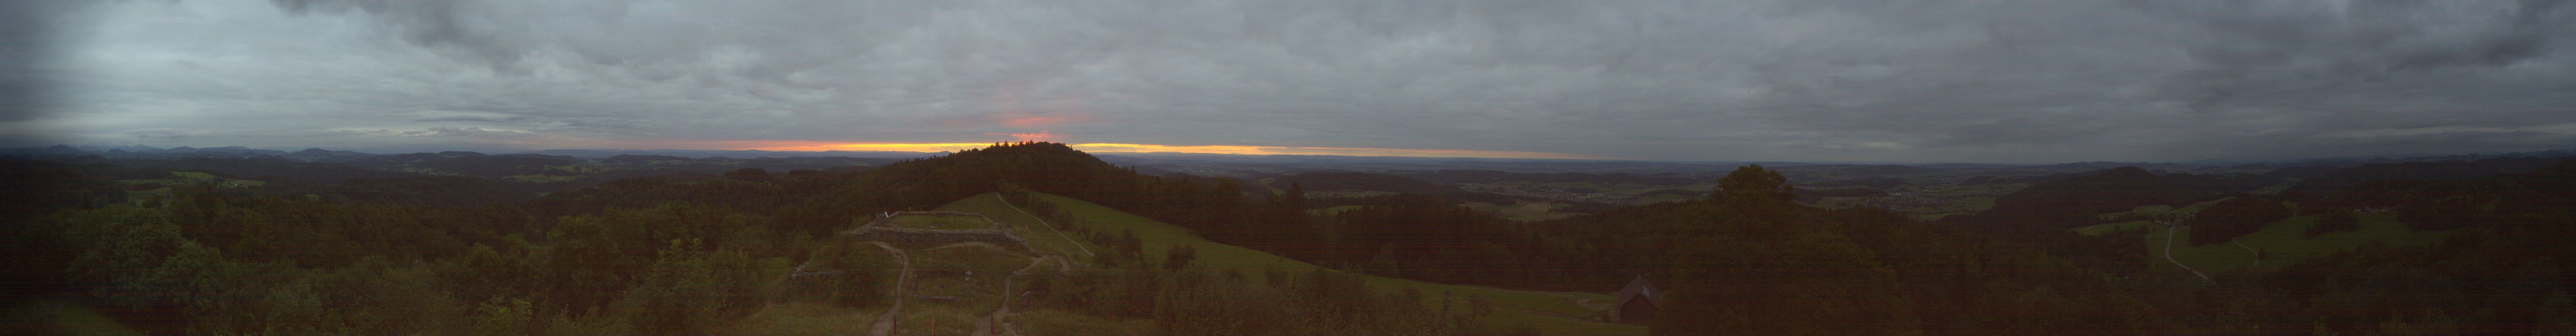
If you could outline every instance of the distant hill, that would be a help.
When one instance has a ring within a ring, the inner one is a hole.
[[[1509,204],[1516,203],[1510,197],[1498,194],[1467,191],[1454,186],[1426,181],[1405,176],[1348,172],[1309,172],[1305,173],[1267,177],[1272,181],[1265,186],[1276,189],[1288,189],[1293,183],[1308,192],[1327,191],[1379,191],[1441,198],[1450,203],[1463,202],[1485,202],[1499,204]],[[1327,204],[1318,202],[1319,207]]]
[[[1972,216],[1944,218],[1944,222],[1957,221],[1974,221],[2011,231],[2035,229],[2056,230],[2093,224],[2098,214],[2126,211],[2143,205],[2182,205],[2219,198],[2221,193],[2253,190],[2282,183],[2282,179],[2255,175],[2219,176],[2184,174],[2158,175],[2138,167],[2120,167],[2069,175],[2059,179],[2035,183],[2021,190],[1995,198],[1995,207]]]
[[[1908,176],[1943,172],[1943,169],[1902,165],[1811,165],[1775,168],[1783,175],[1795,180],[1847,179],[1858,178],[1878,178],[1894,176]]]
[[[243,158],[219,157],[196,157],[180,159],[152,159],[132,158],[110,159],[91,161],[127,168],[118,170],[133,177],[117,177],[121,179],[144,178],[159,178],[153,176],[166,176],[169,171],[204,172],[218,173],[232,177],[267,180],[272,179],[291,179],[326,184],[336,184],[355,179],[382,179],[420,176],[422,174],[368,169],[344,164],[305,162],[273,156]]]
[[[1887,189],[1902,185],[1910,184],[1907,180],[1900,178],[1868,178],[1866,179],[1860,179],[1842,180],[1813,183],[1809,183],[1801,186],[1812,187],[1847,187],[1862,186],[1880,189]]]
[[[640,150],[634,149],[551,149],[510,153],[514,154],[534,154],[567,156],[583,158],[603,158],[621,155],[656,155],[692,158],[729,157],[740,158],[773,157],[849,157],[872,158],[915,158],[946,154],[950,152],[857,151],[778,151],[756,150],[688,150],[666,149]]]
[[[1551,182],[1587,182],[1607,184],[1622,183],[1635,183],[1653,185],[1689,185],[1699,182],[1699,179],[1679,176],[1646,176],[1617,173],[1594,174],[1588,173],[1517,173],[1493,170],[1439,170],[1434,172],[1410,174],[1402,176],[1424,181],[1440,183],[1484,183],[1508,181]]]
[[[2289,189],[2309,193],[2318,193],[2340,191],[2368,181],[2379,180],[2460,180],[2505,174],[2527,172],[2564,161],[2560,158],[2522,157],[2504,157],[2465,161],[2411,162],[2366,164],[2342,169],[2303,181]]]
[[[2576,148],[2524,152],[2489,152],[2465,154],[2414,154],[2346,156],[2306,159],[2297,161],[2303,163],[2378,163],[2417,162],[2466,161],[2496,158],[2557,158],[2576,157]]]

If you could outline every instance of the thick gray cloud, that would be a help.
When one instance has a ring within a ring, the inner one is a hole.
[[[1099,2],[620,1],[189,0],[100,3],[61,20],[63,107],[40,122],[58,139],[72,143],[417,149],[741,146],[767,141],[870,142],[988,142],[1043,129],[1068,142],[1394,148],[1550,152],[1647,159],[2052,162],[2086,160],[2165,160],[2567,148],[2576,143],[2576,7],[2546,0],[2261,0],[2237,1],[2080,0],[1914,1],[1133,1]]]

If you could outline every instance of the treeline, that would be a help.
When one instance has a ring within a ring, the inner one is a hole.
[[[8,242],[14,259],[49,271],[35,288],[81,293],[111,305],[114,315],[162,334],[705,334],[773,302],[865,306],[883,299],[860,282],[848,289],[795,286],[786,281],[799,265],[882,269],[885,260],[847,259],[851,250],[829,248],[831,232],[881,211],[923,210],[980,193],[1017,188],[1079,198],[1188,228],[1217,242],[1254,248],[1329,267],[1428,281],[1514,288],[1608,292],[1640,274],[1669,290],[1669,308],[1652,328],[1658,334],[1859,334],[1882,335],[2098,334],[2211,335],[2278,334],[2541,334],[2576,332],[2576,306],[2564,243],[2576,235],[2576,163],[2564,162],[2529,172],[2460,180],[2365,182],[2332,194],[2241,195],[2201,216],[2240,212],[2264,217],[2391,211],[2410,226],[2446,232],[2451,239],[2425,247],[2372,245],[2274,270],[2241,272],[2209,279],[2148,271],[2141,247],[2070,250],[1870,209],[1821,209],[1798,206],[1784,176],[1755,165],[1736,170],[1703,200],[1611,209],[1594,216],[1519,224],[1442,204],[1394,203],[1311,217],[1301,190],[1249,193],[1234,179],[1144,176],[1052,143],[1020,143],[902,162],[859,173],[746,170],[627,179],[553,194],[527,205],[462,205],[339,197],[230,192],[210,185],[176,186],[168,196],[111,202],[27,201],[64,210],[47,214],[17,207],[4,214],[23,223]],[[1387,292],[1331,272],[1222,272],[1193,268],[1182,252],[1151,260],[1129,233],[1088,230],[1066,223],[1105,250],[1103,267],[1050,280],[1043,307],[1095,316],[1153,319],[1178,334],[1492,334],[1511,327],[1472,325],[1478,304],[1450,306],[1447,294]],[[91,181],[25,185],[32,195],[77,195]],[[55,177],[63,167],[34,165],[11,174]],[[1005,193],[1013,203],[1047,215],[1046,204]],[[2158,198],[2201,190],[2161,187],[2138,196]],[[2135,244],[2140,236],[2104,235],[2102,244]],[[2210,221],[2213,243],[2231,232]],[[429,198],[475,197],[422,191]]]
[[[1524,181],[1542,183],[1565,182],[1586,182],[1603,184],[1634,183],[1652,185],[1688,185],[1698,183],[1700,179],[1677,174],[1644,176],[1621,173],[1594,174],[1588,173],[1518,173],[1490,170],[1438,170],[1433,172],[1404,175],[1418,180],[1442,183],[1484,183],[1510,181]]]
[[[790,231],[820,235],[850,226],[855,221],[883,211],[927,210],[965,197],[1012,188],[1049,193],[1087,200],[1153,219],[1188,227],[1211,240],[1260,249],[1278,246],[1273,236],[1304,236],[1310,230],[1299,204],[1288,204],[1275,197],[1247,196],[1242,183],[1231,178],[1172,177],[1140,175],[1128,168],[1111,165],[1058,143],[1010,143],[933,158],[907,160],[852,174],[801,170],[780,174],[740,171],[717,175],[671,175],[625,179],[551,194],[530,206],[534,212],[547,216],[575,215],[615,207],[643,207],[676,199],[721,206],[757,216],[771,218]]]
[[[734,325],[764,307],[785,302],[862,308],[885,305],[895,263],[853,249],[872,249],[801,232],[759,215],[710,205],[671,201],[650,207],[610,209],[544,221],[514,206],[449,207],[333,201],[307,198],[226,196],[188,187],[159,202],[62,211],[31,222],[32,231],[46,233],[37,260],[58,260],[57,289],[94,296],[109,315],[154,334],[414,334],[613,335],[751,332]],[[1032,298],[1030,309],[1072,312],[1111,320],[1152,319],[1161,332],[1180,334],[1492,334],[1516,331],[1513,327],[1481,324],[1493,307],[1481,299],[1371,287],[1352,275],[1323,271],[1234,272],[1192,268],[1190,247],[1178,247],[1148,261],[1131,233],[1084,235],[1106,247],[1105,263],[1041,280],[1045,295]],[[795,282],[798,270],[853,271]],[[1041,326],[1083,331],[1082,324]]]
[[[1318,263],[1376,274],[1432,281],[1531,289],[1609,291],[1628,277],[1643,275],[1669,290],[1673,304],[1661,315],[1693,317],[1658,320],[1652,330],[1658,334],[1828,334],[1877,335],[2104,334],[2173,335],[2318,334],[2365,335],[2542,334],[2576,332],[2576,301],[2568,294],[2572,279],[2562,265],[2576,255],[2562,246],[2576,227],[2576,161],[2524,173],[2454,181],[2383,182],[2340,195],[2234,195],[2191,219],[2197,244],[2219,244],[2294,214],[2320,216],[2316,234],[2357,228],[2350,215],[2374,205],[2397,208],[2400,220],[2419,230],[2446,230],[2452,238],[2431,246],[2399,247],[2376,244],[2274,270],[2250,270],[2205,280],[2187,274],[2150,272],[2139,235],[2066,236],[2061,244],[2100,243],[2101,250],[2070,249],[1916,221],[1874,209],[1813,209],[1775,200],[1787,193],[1768,172],[1749,166],[1706,200],[1633,207],[1569,220],[1516,224],[1436,204],[1356,209],[1319,221],[1331,252],[1307,256]]]
[[[176,187],[166,196],[85,204],[53,204],[66,210],[33,216],[8,243],[17,258],[48,261],[25,269],[61,271],[14,275],[54,292],[78,292],[101,301],[114,317],[157,334],[701,334],[720,329],[767,304],[798,301],[857,307],[882,301],[863,273],[826,289],[790,284],[798,265],[850,268],[886,264],[845,258],[847,249],[831,249],[830,233],[878,211],[925,209],[1008,185],[1083,197],[1195,229],[1218,240],[1273,236],[1262,225],[1305,222],[1297,206],[1244,197],[1234,180],[1141,176],[1055,144],[1013,144],[848,175],[805,170],[776,174],[751,168],[718,175],[676,175],[629,179],[552,195],[534,203],[467,206],[435,202],[399,202],[352,192],[333,197],[242,192],[202,184]],[[1147,261],[1128,235],[1124,258],[1097,272],[1079,272],[1054,285],[1066,310],[1162,321],[1168,330],[1256,333],[1462,333],[1459,325],[1422,323],[1445,314],[1394,303],[1423,297],[1386,296],[1333,273],[1261,275],[1256,284],[1210,283],[1198,280],[1249,276],[1190,269],[1186,251]],[[475,198],[430,186],[354,183],[348,187],[427,195],[437,199]],[[1266,300],[1275,304],[1253,308],[1208,300]],[[1320,329],[1279,329],[1293,323],[1312,323]],[[1144,299],[1134,306],[1110,302]]]
[[[84,292],[105,301],[111,317],[158,334],[687,334],[741,316],[776,295],[766,295],[813,238],[809,236],[777,234],[766,221],[713,208],[675,202],[648,209],[616,209],[535,224],[528,213],[512,206],[450,207],[348,203],[285,197],[230,197],[183,188],[167,201],[58,212],[31,223],[47,257],[62,259],[57,288]]]

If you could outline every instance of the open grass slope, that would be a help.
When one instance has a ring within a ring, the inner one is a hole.
[[[2177,208],[2167,205],[2149,205],[2139,206],[2127,211],[2096,215],[2096,219],[2115,220],[2123,218],[2149,218],[2153,216],[2192,214],[2234,197],[2227,197],[2218,199],[2196,203]],[[2142,219],[2138,220],[2094,225],[2074,228],[2069,230],[2086,235],[2098,235],[2126,231],[2147,229],[2155,226],[2151,221]]]
[[[1485,211],[1508,220],[1519,221],[1539,221],[1560,219],[1583,215],[1579,213],[1553,212],[1552,210],[1573,206],[1572,204],[1547,202],[1522,202],[1510,205],[1497,205],[1493,203],[1481,202],[1469,202],[1461,205],[1480,211]]]
[[[896,227],[907,228],[953,230],[982,229],[990,227],[991,223],[982,218],[970,216],[922,215],[899,215],[890,219],[889,223]]]
[[[9,303],[0,315],[0,330],[0,334],[61,335],[146,335],[136,329],[119,323],[78,300],[62,299],[39,299]]]
[[[2288,217],[2265,225],[2258,230],[2227,243],[2194,246],[2187,243],[2192,228],[2185,226],[2168,228],[2146,220],[2137,220],[2078,227],[2069,230],[2086,235],[2098,235],[2146,229],[2144,238],[2150,264],[2158,270],[2188,275],[2176,262],[2212,276],[2251,270],[2270,270],[2338,252],[2348,251],[2365,244],[2377,242],[2395,246],[2419,246],[2432,244],[2448,237],[2448,231],[2421,231],[2410,228],[2396,221],[2394,213],[2359,214],[2360,230],[2335,232],[2310,237],[2304,234],[2320,215]],[[2101,214],[2096,217],[2105,219],[2136,218],[2197,213],[2229,198],[2223,198],[2178,207],[2163,205],[2139,206],[2129,211]],[[2168,239],[2170,243],[2171,260],[2167,259]]]
[[[2309,259],[2326,256],[2375,242],[2396,246],[2425,246],[2437,243],[2450,237],[2450,230],[2416,230],[2396,221],[2394,212],[2358,215],[2360,230],[2335,232],[2309,237],[2303,235],[2319,216],[2315,215],[2292,217],[2267,224],[2257,231],[2227,243],[2193,246],[2187,243],[2191,228],[2187,226],[2170,228],[2147,225],[2146,247],[2150,249],[2149,258],[2156,269],[2188,274],[2173,263],[2178,262],[2214,277],[2242,271],[2275,269]],[[2171,252],[2172,261],[2166,261],[2167,234],[2174,235]],[[2262,258],[2256,258],[2259,250]]]
[[[1577,302],[1606,303],[1613,299],[1609,295],[1593,293],[1524,291],[1479,286],[1447,285],[1367,275],[1360,275],[1372,288],[1390,292],[1410,287],[1428,296],[1424,304],[1438,304],[1438,295],[1448,293],[1452,298],[1481,297],[1498,305],[1488,323],[1499,326],[1528,325],[1544,335],[1643,335],[1644,327],[1596,322],[1588,319],[1602,314]],[[1146,260],[1162,260],[1164,251],[1182,244],[1192,245],[1198,253],[1192,267],[1216,270],[1244,271],[1249,279],[1258,279],[1268,270],[1309,271],[1321,267],[1255,250],[1211,242],[1182,227],[1137,216],[1086,201],[1041,193],[1031,194],[1049,201],[1084,225],[1100,232],[1132,231],[1142,242]],[[1085,243],[1078,234],[1068,232],[1072,239],[1060,237],[1042,227],[1038,219],[1006,206],[998,195],[988,193],[967,198],[942,206],[937,210],[978,212],[1010,224],[1042,252],[1083,258],[1079,252],[1063,253]],[[1605,284],[1605,291],[1619,284]],[[1088,246],[1098,252],[1099,246]]]

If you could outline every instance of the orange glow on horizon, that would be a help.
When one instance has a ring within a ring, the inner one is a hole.
[[[988,147],[995,143],[831,143],[807,141],[779,141],[781,146],[746,148],[739,148],[745,150],[798,151],[865,151],[950,152]]]
[[[1208,145],[1179,146],[1173,145],[1103,143],[1071,144],[1073,148],[1094,152],[1163,152],[1186,153],[1265,155],[1324,155],[1369,156],[1438,157],[1517,158],[1584,159],[1604,159],[1599,156],[1538,152],[1432,149],[1373,148],[1254,146]]]
[[[1609,159],[1605,157],[1585,155],[1540,152],[1428,149],[1315,147],[1211,145],[1172,145],[1105,143],[1082,143],[1068,146],[1088,152],[1137,153],[1161,152],[1174,153],[1268,155],[1328,155],[1361,156],[1438,157],[1581,159]],[[833,143],[802,141],[779,141],[770,146],[739,149],[783,151],[894,151],[927,152],[953,151],[987,147],[993,143]]]

